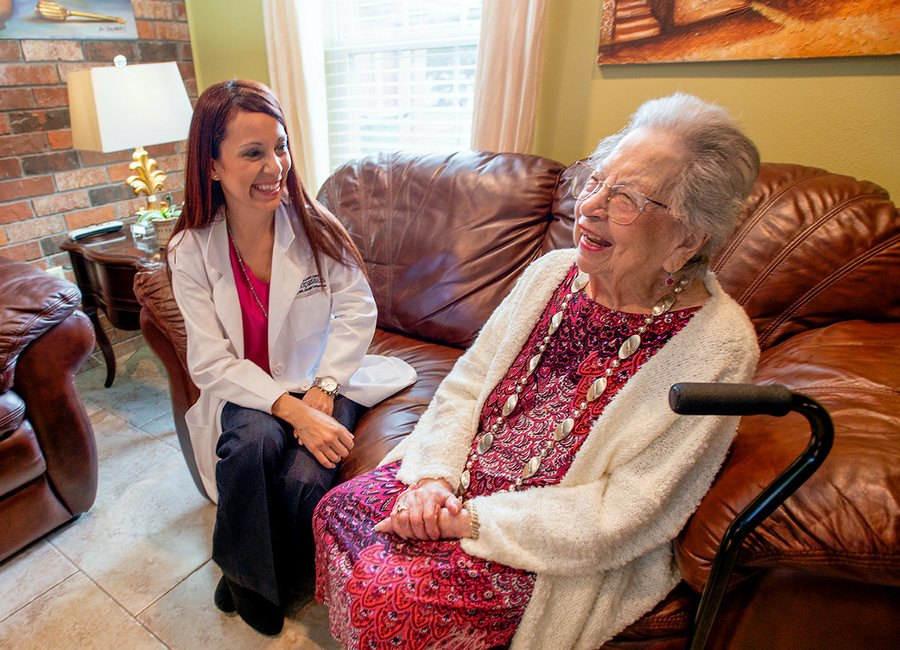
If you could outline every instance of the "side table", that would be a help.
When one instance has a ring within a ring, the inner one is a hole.
[[[116,370],[115,359],[110,342],[98,319],[97,310],[102,309],[114,327],[125,330],[140,330],[139,318],[140,308],[133,290],[134,275],[141,269],[160,261],[161,257],[154,237],[136,240],[127,227],[114,233],[92,236],[76,241],[67,238],[59,247],[69,253],[77,285],[81,291],[83,308],[93,324],[97,340],[102,352],[107,368],[105,387],[112,386]]]

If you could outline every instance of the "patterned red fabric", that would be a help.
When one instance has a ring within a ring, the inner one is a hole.
[[[316,541],[316,598],[330,607],[331,634],[345,647],[357,649],[408,648],[488,648],[509,643],[528,602],[534,584],[535,574],[465,554],[456,540],[427,541],[405,540],[373,532],[373,525],[388,515],[397,497],[407,486],[395,480],[399,462],[375,469],[335,488],[318,505],[313,522]],[[524,385],[517,405],[495,434],[494,442],[484,455],[476,452],[478,438],[493,424],[548,330],[549,320],[558,309],[577,270],[573,269],[554,295],[504,379],[493,389],[482,410],[479,431],[472,446],[472,478],[465,499],[511,488],[526,462],[549,444],[550,450],[529,485],[551,485],[561,481],[594,421],[629,377],[692,317],[695,308],[674,312],[657,319],[645,335],[640,349],[614,369],[605,392],[584,410],[571,435],[557,443],[550,436],[558,421],[569,416],[594,382],[617,357],[619,345],[643,324],[645,316],[612,311],[579,293],[571,302],[562,323],[550,341],[538,367]]]

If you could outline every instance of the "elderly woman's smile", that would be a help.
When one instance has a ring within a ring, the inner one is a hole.
[[[590,232],[587,228],[581,227],[581,239],[578,244],[579,246],[589,250],[598,251],[611,247],[611,242],[601,237]]]

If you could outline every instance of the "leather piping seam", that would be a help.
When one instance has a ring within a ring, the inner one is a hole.
[[[792,192],[800,185],[812,179],[817,179],[831,174],[823,169],[817,173],[797,178],[782,186],[778,189],[762,203],[755,208],[751,219],[742,225],[739,233],[732,239],[727,248],[723,250],[716,262],[714,270],[720,269],[739,247],[742,242],[748,237],[750,232],[764,217],[771,206],[785,195]]]
[[[848,200],[835,204],[817,220],[806,227],[791,240],[757,275],[754,279],[743,291],[738,299],[739,304],[746,304],[752,295],[783,261],[820,229],[826,226],[839,214],[849,207],[861,201],[871,200],[872,195],[857,195]]]
[[[768,339],[776,329],[789,319],[802,307],[810,302],[818,295],[841,278],[854,270],[865,262],[879,255],[883,251],[892,247],[900,240],[900,234],[897,234],[873,248],[868,249],[863,253],[837,269],[815,285],[793,303],[782,311],[780,315],[761,332],[759,338],[760,347],[764,349]]]

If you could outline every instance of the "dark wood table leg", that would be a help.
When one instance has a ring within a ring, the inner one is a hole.
[[[86,267],[84,258],[76,252],[70,250],[69,254],[77,284],[82,293],[82,308],[84,312],[90,319],[93,325],[97,342],[101,349],[107,368],[107,376],[103,386],[107,388],[111,386],[114,380],[116,372],[116,363],[111,344],[98,318],[98,304],[96,300]]]
[[[99,321],[96,306],[90,306],[83,304],[84,310],[93,324],[97,341],[103,355],[106,364],[107,374],[104,387],[109,388],[114,381],[116,372],[116,361],[111,344],[104,330]]]

